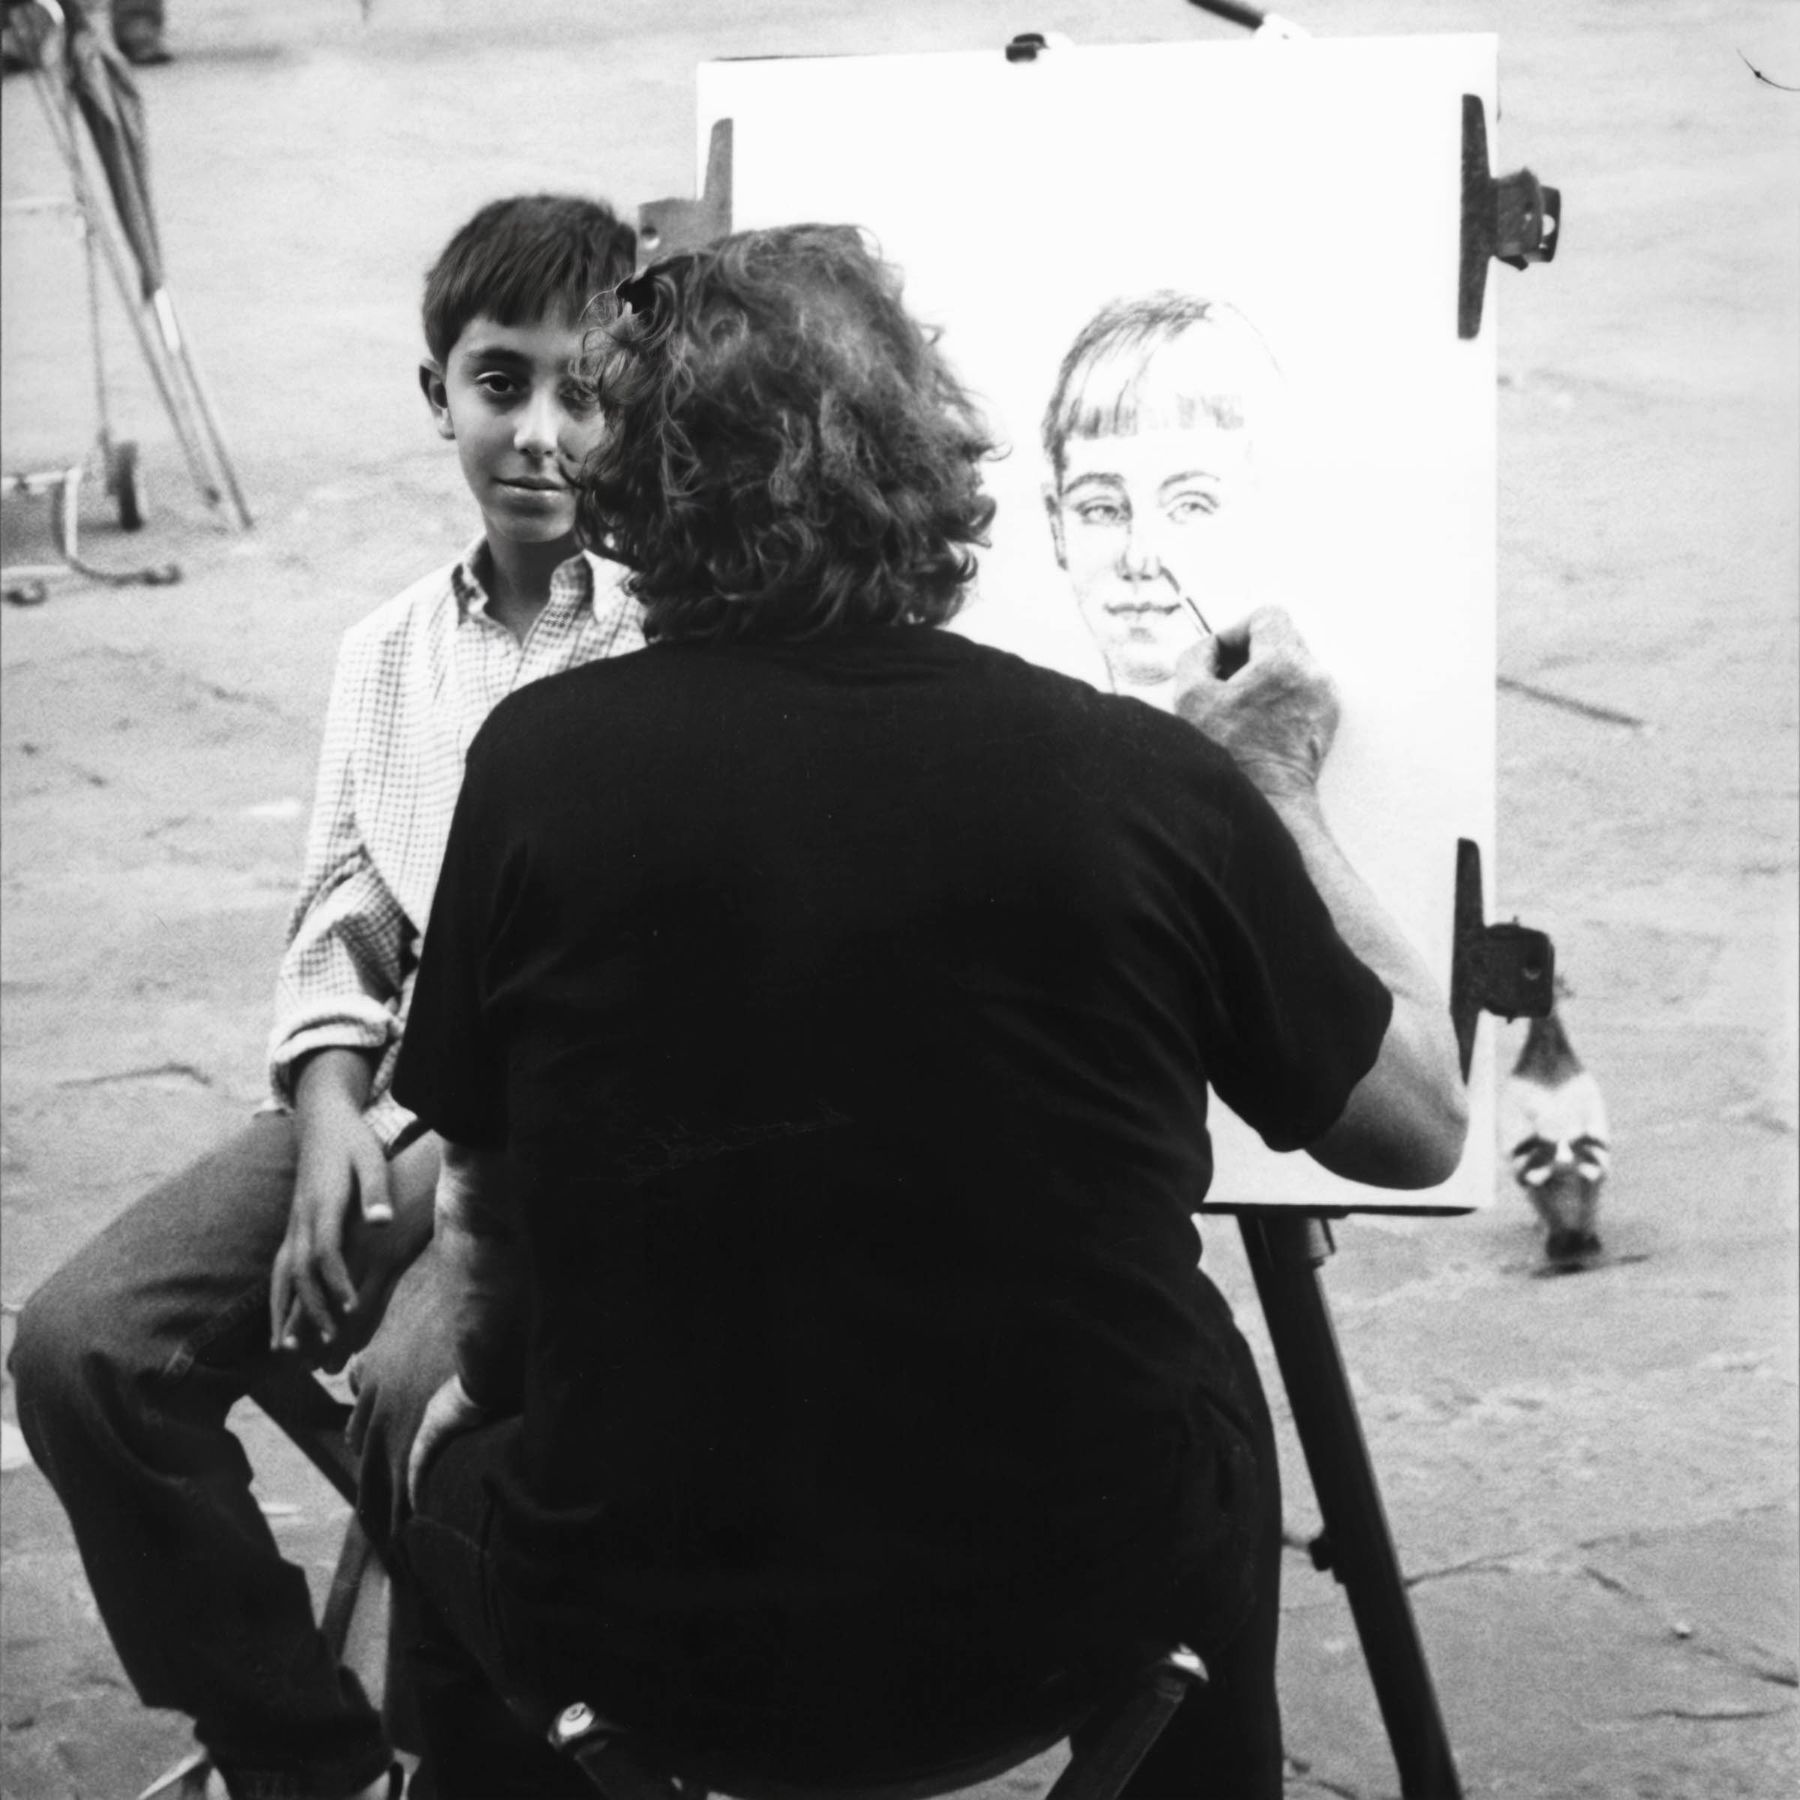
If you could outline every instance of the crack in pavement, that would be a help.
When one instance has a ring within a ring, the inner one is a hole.
[[[1440,1567],[1403,1576],[1403,1585],[1409,1589],[1428,1583],[1471,1573],[1514,1573],[1516,1563],[1532,1560],[1532,1553],[1524,1548],[1491,1553]]]
[[[1653,1612],[1664,1608],[1655,1593],[1640,1589],[1592,1564],[1571,1560],[1559,1563],[1555,1555],[1519,1549],[1499,1551],[1403,1576],[1403,1584],[1409,1591],[1424,1585],[1468,1575],[1529,1573],[1587,1579],[1603,1590]],[[1784,1660],[1780,1653],[1749,1641],[1740,1648],[1712,1633],[1697,1637],[1693,1626],[1670,1622],[1671,1633],[1684,1647],[1752,1680],[1788,1689],[1800,1689],[1800,1667]],[[1634,1546],[1645,1542],[1644,1533],[1632,1532],[1583,1542],[1577,1550],[1592,1550],[1614,1545]],[[1748,1507],[1730,1517],[1740,1518],[1769,1508]],[[1732,1711],[1718,1715],[1726,1717],[1765,1715]]]
[[[183,1062],[167,1062],[160,1064],[83,1076],[69,1077],[58,1080],[54,1085],[60,1089],[93,1087],[119,1082],[150,1079],[167,1075],[182,1076],[209,1090],[215,1085],[211,1075],[191,1063]]]
[[[1792,1707],[1756,1708],[1723,1703],[1713,1707],[1664,1707],[1627,1715],[1633,1722],[1667,1718],[1704,1722],[1735,1721],[1780,1716],[1792,1711]]]

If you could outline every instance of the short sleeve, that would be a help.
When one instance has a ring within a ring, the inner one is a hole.
[[[1220,752],[1198,854],[1204,872],[1201,899],[1216,1005],[1207,1078],[1220,1098],[1276,1152],[1296,1150],[1315,1142],[1339,1119],[1355,1087],[1375,1063],[1391,1017],[1393,1000],[1384,983],[1344,944],[1291,836],[1265,797]]]
[[[484,732],[472,746],[434,899],[393,1086],[394,1096],[441,1136],[470,1148],[499,1149],[508,1139],[506,1051],[486,989],[501,894],[514,856],[504,826],[508,811],[501,801],[504,773],[490,753],[493,737]]]

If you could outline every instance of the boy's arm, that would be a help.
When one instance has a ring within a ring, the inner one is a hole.
[[[377,666],[353,637],[340,654],[327,713],[302,879],[289,922],[288,943],[280,965],[269,1059],[272,1095],[285,1107],[296,1104],[299,1066],[316,1051],[341,1048],[362,1051],[378,1062],[397,1033],[399,1004],[405,984],[412,927],[405,912],[373,863],[359,817],[355,750],[365,738],[384,732]]]
[[[271,1273],[271,1342],[298,1349],[306,1326],[327,1346],[335,1342],[340,1317],[355,1312],[429,1236],[428,1215],[393,1228],[385,1149],[364,1117],[377,1065],[395,1034],[408,957],[410,922],[371,861],[357,814],[354,752],[361,733],[377,728],[369,665],[353,640],[340,656],[327,715],[305,868],[279,976],[270,1061],[273,1094],[294,1111],[298,1149],[296,1180],[287,1236]],[[352,1210],[374,1228],[354,1278],[343,1251]]]
[[[306,1058],[296,1080],[297,1167],[286,1235],[273,1265],[270,1287],[271,1346],[304,1350],[308,1334],[334,1359],[354,1349],[374,1326],[367,1321],[340,1344],[340,1332],[375,1301],[422,1249],[432,1233],[428,1189],[420,1189],[416,1172],[410,1182],[392,1180],[387,1154],[364,1118],[371,1078],[371,1060],[358,1050],[326,1049]]]

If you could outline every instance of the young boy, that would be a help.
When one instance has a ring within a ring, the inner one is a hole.
[[[1113,687],[1167,709],[1172,705],[1175,665],[1183,650],[1249,611],[1250,572],[1255,558],[1255,443],[1281,376],[1259,334],[1234,307],[1183,294],[1163,291],[1113,302],[1083,327],[1063,360],[1041,429],[1051,480],[1044,497],[1057,560],[1068,574],[1079,609],[1107,664]]]
[[[188,1713],[235,1800],[336,1800],[388,1794],[391,1756],[382,1725],[352,1674],[338,1667],[314,1624],[304,1576],[284,1561],[249,1492],[249,1468],[224,1416],[276,1355],[337,1364],[366,1340],[353,1434],[361,1459],[360,1513],[384,1537],[419,1412],[451,1367],[421,1268],[398,1280],[429,1237],[437,1148],[387,1092],[467,745],[500,697],[538,677],[642,645],[637,606],[622,594],[616,567],[579,551],[570,477],[598,438],[599,414],[578,373],[587,304],[631,273],[635,237],[603,203],[536,195],[491,203],[454,236],[426,280],[422,385],[439,433],[454,442],[485,529],[461,560],[424,578],[347,633],[334,680],[303,882],[280,975],[271,1056],[274,1099],[243,1133],[124,1212],[25,1306],[12,1358],[21,1424],[35,1458],[66,1506],[102,1616],[142,1700]]]

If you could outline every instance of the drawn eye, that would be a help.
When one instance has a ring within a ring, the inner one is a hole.
[[[1218,498],[1212,494],[1188,492],[1178,495],[1169,503],[1165,510],[1168,517],[1176,523],[1187,523],[1210,516],[1218,510]]]
[[[1109,499],[1095,498],[1082,501],[1075,508],[1076,516],[1083,525],[1094,527],[1107,527],[1123,524],[1128,517],[1127,510],[1121,502]]]

